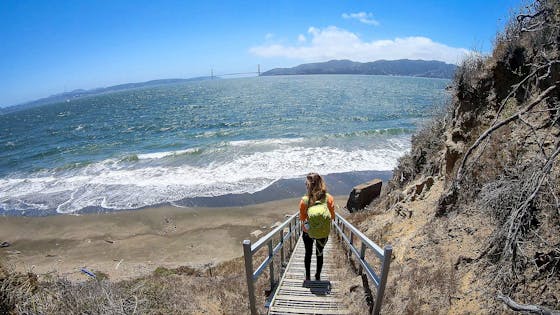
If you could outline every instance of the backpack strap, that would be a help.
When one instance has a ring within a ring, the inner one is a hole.
[[[310,200],[309,196],[305,195],[302,199],[305,199],[306,201],[307,206],[306,210],[306,214],[307,216],[308,212],[310,205]],[[313,204],[319,204],[323,203],[322,200],[318,200]],[[325,204],[328,200],[328,198],[327,196],[328,194],[326,194],[325,197]]]

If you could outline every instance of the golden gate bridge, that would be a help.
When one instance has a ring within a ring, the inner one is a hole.
[[[218,74],[214,74],[214,69],[211,69],[211,79],[213,79],[216,77],[231,76],[248,75],[252,75],[257,74],[255,75],[260,76],[261,74],[260,65],[261,64],[257,65],[257,71],[255,72],[242,72],[234,73]]]

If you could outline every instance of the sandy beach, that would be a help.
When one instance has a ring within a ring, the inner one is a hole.
[[[161,266],[170,268],[180,266],[193,266],[198,267],[223,261],[242,256],[242,240],[247,239],[257,240],[250,233],[259,229],[264,233],[270,231],[275,222],[283,221],[286,215],[297,212],[298,198],[292,198],[238,207],[199,207],[181,208],[168,206],[129,211],[121,211],[99,214],[59,215],[40,217],[5,216],[0,218],[0,241],[8,241],[11,245],[5,248],[0,248],[0,259],[21,271],[32,271],[43,276],[54,273],[64,276],[72,280],[84,280],[88,277],[79,270],[82,268],[105,273],[113,280],[131,278],[149,273]],[[347,196],[336,197],[337,207],[345,206]]]
[[[0,249],[0,260],[14,267],[19,271],[32,271],[41,276],[57,274],[75,281],[88,279],[81,269],[104,273],[112,280],[131,278],[151,273],[158,267],[174,268],[180,266],[203,267],[242,256],[242,243],[246,238],[255,241],[259,238],[251,232],[261,231],[263,236],[272,229],[275,224],[284,221],[286,217],[297,212],[300,197],[304,192],[304,179],[298,178],[277,181],[262,191],[251,194],[227,195],[205,198],[196,198],[175,202],[176,206],[166,205],[135,210],[89,210],[74,214],[55,214],[35,216],[29,211],[24,215],[0,215],[0,243],[7,242],[11,245]],[[354,185],[374,178],[389,179],[391,172],[368,171],[325,175],[330,193],[334,195],[337,209],[343,208]]]

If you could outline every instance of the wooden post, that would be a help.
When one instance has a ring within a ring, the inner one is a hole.
[[[253,277],[253,268],[251,248],[251,240],[244,240],[243,245],[245,264],[246,278],[249,296],[249,303],[250,311],[252,315],[257,315],[256,304]]]
[[[379,285],[377,289],[376,301],[375,302],[373,314],[377,315],[380,313],[381,305],[387,280],[392,254],[392,245],[388,245],[384,247],[384,257],[381,270],[381,277]]]
[[[365,260],[365,256],[366,246],[364,242],[362,240],[361,245],[360,258],[363,262]],[[362,264],[360,262],[359,270],[358,274],[362,274],[363,270]]]

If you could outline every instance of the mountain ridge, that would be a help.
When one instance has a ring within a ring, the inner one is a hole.
[[[59,102],[63,102],[72,99],[76,99],[108,93],[148,87],[154,87],[164,85],[195,81],[208,80],[212,78],[208,76],[198,77],[183,79],[177,78],[152,80],[141,82],[119,84],[107,87],[103,87],[90,89],[78,89],[68,92],[59,93],[32,101],[0,108],[0,115],[50,104]]]
[[[324,62],[302,64],[291,68],[275,68],[262,73],[261,76],[287,75],[328,74],[385,75],[452,79],[457,66],[439,61],[431,60],[432,61],[401,59],[399,60],[379,60],[371,62],[362,63],[349,60],[332,60]],[[120,84],[112,86],[90,89],[78,89],[68,92],[59,93],[32,101],[0,108],[0,115],[36,107],[69,100],[76,99],[108,93],[140,88],[150,87],[194,81],[207,80],[220,77],[204,76],[184,79],[175,78],[169,79],[161,79],[142,82]]]
[[[439,78],[452,79],[457,66],[440,61],[430,60],[431,61],[421,60],[398,59],[400,60],[379,60],[365,63],[348,60],[331,60],[326,62],[310,63],[303,64],[290,68],[275,68],[262,73],[261,76],[286,75],[328,74],[352,74],[375,75],[393,75],[418,77]]]

